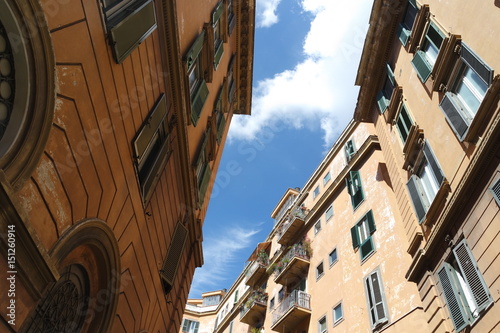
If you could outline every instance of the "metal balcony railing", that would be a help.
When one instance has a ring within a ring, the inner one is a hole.
[[[240,313],[240,320],[256,303],[266,306],[268,298],[267,294],[264,291],[260,290],[254,290],[249,296],[243,307],[241,308]]]
[[[295,244],[281,259],[277,265],[275,269],[275,272],[276,276],[280,274],[290,263],[293,259],[295,257],[301,258],[306,260],[310,260],[310,256],[304,246],[299,244]]]
[[[302,291],[298,290],[294,290],[281,302],[273,312],[272,325],[274,325],[283,318],[284,315],[288,313],[290,309],[294,307],[298,307],[306,309],[311,311],[310,304],[310,295]]]
[[[278,232],[278,239],[280,239],[286,232],[294,220],[295,219],[299,219],[304,221],[306,217],[306,211],[300,208],[295,208],[289,215],[283,223],[280,228]]]

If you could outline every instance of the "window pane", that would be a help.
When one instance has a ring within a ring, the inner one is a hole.
[[[422,186],[429,204],[432,202],[439,188],[439,185],[436,180],[430,166],[428,162],[426,161],[422,172],[420,176]]]
[[[341,319],[342,319],[343,315],[342,310],[342,304],[338,304],[334,309],[334,322],[336,322]]]
[[[337,254],[337,250],[335,248],[329,255],[329,264],[331,265],[336,262],[338,258]]]
[[[465,71],[464,69],[463,80],[459,84],[456,92],[457,96],[461,102],[465,106],[465,110],[468,114],[466,115],[473,118],[485,94],[488,87],[484,81],[470,68],[466,67]]]
[[[427,41],[423,51],[425,52],[427,60],[428,60],[431,65],[434,65],[436,61],[439,50],[439,48],[437,47],[432,43],[428,41]]]

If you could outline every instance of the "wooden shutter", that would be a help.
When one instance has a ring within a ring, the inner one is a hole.
[[[379,272],[375,271],[366,278],[366,285],[368,294],[369,302],[369,306],[370,316],[372,323],[372,328],[376,327],[383,323],[387,322],[388,318],[385,307],[383,297],[383,290],[380,279]]]
[[[394,74],[392,69],[388,63],[386,63],[386,66],[387,76],[393,87],[394,85],[395,87],[395,81]]]
[[[461,302],[459,297],[459,291],[457,285],[453,276],[455,274],[454,270],[451,265],[445,262],[442,267],[438,272],[438,278],[439,278],[448,309],[450,313],[450,316],[455,328],[455,332],[459,332],[463,329],[468,325],[468,318],[466,314],[466,311]]]
[[[387,108],[389,103],[388,102],[384,94],[383,95],[383,91],[379,91],[379,92],[376,97],[378,107],[381,113],[384,113]]]
[[[192,333],[198,333],[199,325],[200,324],[197,320],[195,323],[194,321],[194,332]]]
[[[219,64],[221,59],[224,52],[223,42],[221,41],[220,41],[215,52],[214,59],[214,65],[216,70]]]
[[[188,231],[182,223],[178,222],[175,230],[166,256],[161,270],[160,271],[160,276],[165,294],[168,294],[172,288],[177,270],[182,254],[187,237]]]
[[[196,126],[209,93],[208,87],[205,81],[206,80],[202,80],[199,85],[196,92],[193,97],[191,103],[192,112],[191,113],[191,119],[194,125]]]
[[[464,113],[460,111],[464,110],[455,102],[456,98],[455,94],[451,92],[446,92],[445,96],[444,96],[439,105],[447,120],[450,125],[460,140],[462,141],[466,134],[470,123],[473,119],[466,118]]]
[[[399,24],[397,32],[397,35],[403,46],[406,46],[407,43],[411,33],[411,31],[407,29],[401,24]]]
[[[205,37],[205,30],[203,30],[194,42],[189,50],[186,55],[186,60],[188,71],[189,71],[202,50]]]
[[[344,148],[345,156],[346,154],[346,160],[349,161],[351,159],[355,152],[355,148],[353,140],[351,139],[352,140],[348,140]]]
[[[350,180],[352,188],[353,194],[351,197],[353,206],[353,208],[355,208],[363,201],[364,197],[364,195],[362,189],[361,179],[359,171],[350,171]]]
[[[366,219],[367,221],[370,234],[374,234],[372,233],[376,231],[375,219],[374,221],[373,211],[371,209],[366,215]]]
[[[438,184],[441,185],[445,177],[443,172],[431,148],[428,141],[426,140],[425,144],[423,149],[425,157],[431,168],[434,174],[434,176]]]
[[[200,184],[199,193],[199,202],[200,206],[203,204],[208,186],[211,176],[212,171],[208,163],[207,163],[204,169],[201,182]]]
[[[483,311],[487,307],[492,303],[492,299],[486,284],[479,270],[476,262],[464,238],[453,250],[456,260],[473,295],[479,312]]]
[[[490,189],[494,198],[499,206],[500,206],[500,177],[492,186]]]
[[[481,59],[464,43],[462,43],[461,53],[461,57],[464,62],[478,74],[481,78],[488,86],[492,83],[493,77],[493,70]]]
[[[146,1],[137,8],[126,9],[124,12],[132,12],[125,17],[119,15],[119,21],[112,20],[108,22],[108,29],[114,57],[117,63],[121,63],[131,52],[155,30],[157,26],[154,3],[153,0]]]
[[[360,241],[357,224],[355,226],[351,228],[351,234],[353,247],[354,249],[360,246]]]
[[[184,319],[183,321],[182,332],[188,332],[189,330],[189,328],[190,320]]]
[[[424,204],[422,198],[421,192],[417,183],[418,181],[417,177],[413,174],[408,181],[406,185],[417,217],[419,223],[422,223],[426,213],[427,209]]]
[[[369,255],[374,250],[374,246],[372,237],[370,235],[360,246],[360,256],[362,262],[368,254]]]
[[[223,1],[220,1],[217,5],[212,14],[212,21],[214,25],[220,18],[223,12],[224,7],[223,5]]]
[[[411,62],[413,66],[416,71],[418,76],[423,83],[425,83],[429,77],[432,71],[432,67],[431,65],[427,60],[424,52],[420,50],[418,50],[413,58]]]

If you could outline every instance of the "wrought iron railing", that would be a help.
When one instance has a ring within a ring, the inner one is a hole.
[[[310,295],[302,291],[298,290],[294,290],[281,302],[273,312],[272,325],[276,324],[288,311],[294,307],[298,307],[306,309],[311,311],[310,304]]]
[[[260,290],[254,290],[249,296],[247,301],[245,303],[241,308],[240,313],[240,319],[250,310],[255,303],[259,303],[264,305],[265,307],[268,299],[268,296],[264,291]]]
[[[307,210],[304,210],[299,207],[300,208],[295,208],[289,215],[286,219],[282,224],[278,232],[278,238],[279,240],[282,236],[287,230],[292,223],[294,219],[298,218],[304,220],[305,220],[307,214]]]
[[[277,264],[275,268],[275,274],[278,275],[286,268],[293,259],[295,257],[301,258],[306,260],[310,260],[310,256],[308,252],[304,246],[300,244],[294,244],[290,249],[281,259]]]
[[[269,259],[265,260],[261,260],[259,259],[250,264],[250,265],[246,273],[246,275],[247,279],[251,277],[259,268],[267,268],[267,267],[269,263]]]

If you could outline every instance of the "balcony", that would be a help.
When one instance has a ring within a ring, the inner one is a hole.
[[[265,317],[268,297],[267,293],[265,293],[263,289],[259,289],[252,291],[240,311],[240,321],[249,325],[252,326],[262,325]]]
[[[272,313],[272,319],[271,330],[279,332],[284,332],[297,326],[304,319],[311,315],[310,300],[310,295],[302,291],[295,290],[284,299]]]
[[[295,282],[301,280],[307,273],[308,267],[310,263],[310,251],[307,246],[299,244],[294,244],[290,249],[281,259],[275,266],[274,271],[275,276],[274,281],[279,284],[286,285],[293,280]]]
[[[306,211],[300,208],[296,208],[286,219],[281,226],[278,232],[278,243],[282,245],[287,245],[294,240],[293,239],[297,234],[298,230],[304,225],[306,216]]]
[[[251,264],[249,266],[248,270],[246,274],[246,279],[245,283],[249,286],[254,286],[266,273],[267,268],[269,263],[269,259],[267,253],[261,252],[258,256],[256,260]]]

